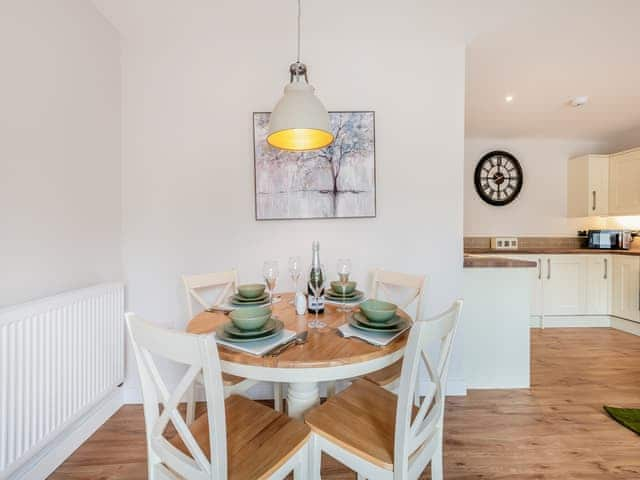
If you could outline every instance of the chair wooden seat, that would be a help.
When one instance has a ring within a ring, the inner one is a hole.
[[[371,373],[366,375],[364,379],[379,386],[384,387],[392,383],[400,378],[402,366],[402,358],[394,363],[383,369]]]
[[[263,405],[237,395],[232,395],[225,400],[226,433],[228,466],[228,478],[242,480],[267,478],[305,445],[311,430],[303,423],[292,419]],[[202,414],[189,427],[198,444],[210,461],[209,428],[207,414]],[[168,440],[177,448],[187,455],[190,453],[178,434]]]
[[[387,470],[393,470],[394,448],[394,439],[397,399],[396,395],[366,380],[358,379],[351,386],[329,399],[323,404],[307,413],[305,420],[315,434],[325,437],[350,452],[361,457],[374,464]]]
[[[222,373],[222,377],[224,386],[227,387],[236,385],[246,380],[245,378],[225,373]]]

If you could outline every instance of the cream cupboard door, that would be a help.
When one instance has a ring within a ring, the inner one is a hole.
[[[609,155],[586,155],[579,157],[572,158],[568,160],[567,190],[568,195],[567,202],[567,215],[571,217],[604,216],[608,215],[609,187]]]
[[[586,313],[592,315],[605,315],[609,313],[609,302],[611,289],[612,267],[612,258],[608,255],[595,254],[586,257],[587,284]]]
[[[609,155],[589,155],[589,183],[587,203],[588,203],[588,216],[606,216],[609,212],[608,198],[609,194]]]
[[[543,301],[542,278],[542,273],[544,261],[546,257],[538,255],[513,255],[504,253],[509,258],[511,258],[536,262],[537,265],[535,269],[529,269],[531,277],[530,284],[530,315],[535,316],[541,316],[543,313]]]
[[[587,283],[586,278],[587,260],[585,255],[552,255],[545,258],[543,264],[543,309],[544,315],[580,315],[586,313],[586,301]]]
[[[640,149],[634,149],[628,151],[610,155],[609,172],[609,215],[635,215],[640,214]]]
[[[614,255],[612,261],[612,300],[611,313],[615,316],[630,320],[640,321],[640,257],[632,256]]]

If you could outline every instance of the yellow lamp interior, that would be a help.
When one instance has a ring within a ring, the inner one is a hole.
[[[271,134],[267,137],[267,142],[273,147],[285,150],[296,151],[302,151],[319,149],[328,146],[333,140],[333,135],[329,132],[323,130],[302,128],[295,128],[278,131]]]

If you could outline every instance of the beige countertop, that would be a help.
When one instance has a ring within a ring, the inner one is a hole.
[[[607,254],[640,256],[640,249],[636,248],[631,250],[613,250],[578,248],[524,248],[512,250],[499,250],[487,248],[469,248],[464,250],[464,253],[468,255],[500,255],[506,257],[510,255],[535,254],[543,254],[547,255],[558,254]]]
[[[533,261],[512,259],[511,258],[492,256],[485,257],[479,256],[474,256],[464,255],[464,268],[532,268],[537,266],[537,263]]]

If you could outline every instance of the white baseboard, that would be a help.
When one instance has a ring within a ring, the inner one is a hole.
[[[577,315],[575,316],[546,316],[542,319],[538,316],[531,316],[530,325],[533,328],[578,328],[611,327],[611,317],[607,315]]]
[[[252,399],[257,400],[268,400],[273,398],[273,391],[270,383],[259,383],[248,390],[247,396]],[[467,386],[464,380],[458,379],[449,379],[447,383],[446,396],[465,396],[467,392]],[[141,393],[136,387],[131,387],[123,390],[123,404],[142,404],[143,402]],[[202,385],[196,385],[196,401],[204,401],[204,391]],[[337,392],[347,387],[350,381],[337,381]],[[320,393],[321,397],[326,397],[326,385],[320,384]],[[418,385],[422,394],[428,391],[427,383]],[[174,386],[169,386],[170,391]]]
[[[120,388],[116,388],[110,393],[104,397],[102,401],[95,406],[85,415],[80,419],[72,424],[52,442],[44,448],[25,465],[13,473],[8,479],[13,480],[34,480],[45,479],[59,466],[79,447],[107,420],[122,406],[122,392]]]
[[[640,336],[640,322],[625,319],[609,315],[586,315],[582,316],[544,316],[544,328],[580,328],[609,327],[639,336]],[[530,323],[531,328],[541,328],[541,316],[531,316]]]
[[[273,391],[271,385],[267,383],[259,383],[249,389],[247,396],[252,399],[257,400],[273,399]],[[142,393],[140,389],[134,386],[123,389],[123,404],[142,404],[143,402]],[[204,401],[204,393],[203,386],[198,384],[195,391],[197,401]],[[168,389],[172,392],[176,385],[168,385]]]
[[[640,323],[616,317],[611,317],[611,326],[616,329],[638,336],[640,336]]]

